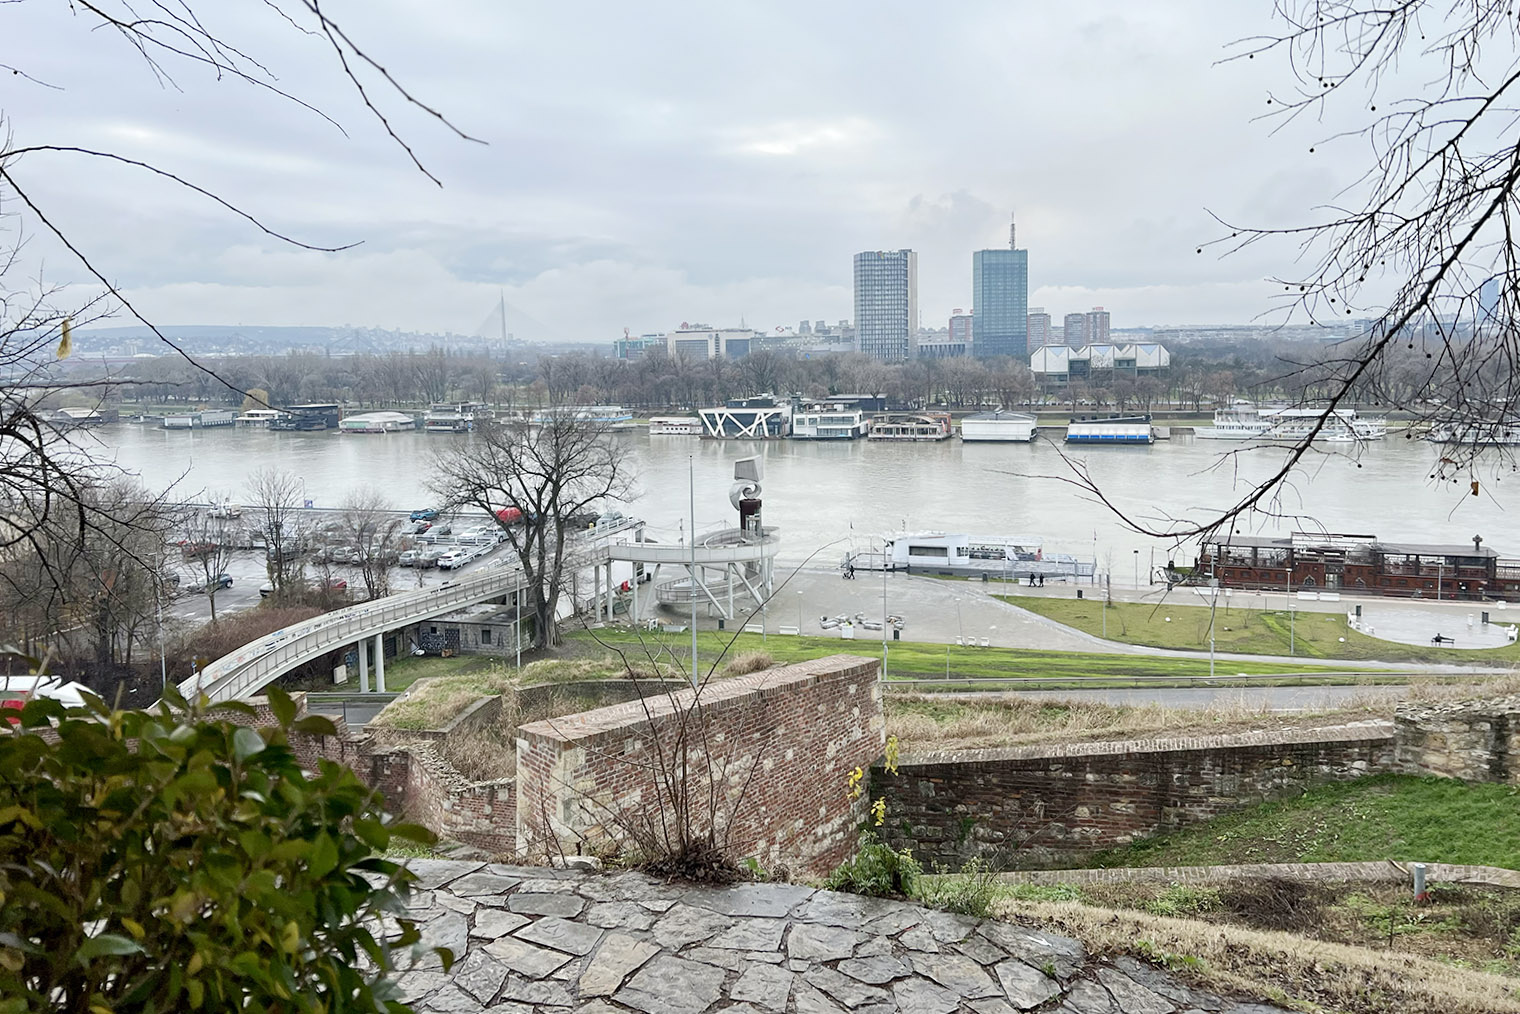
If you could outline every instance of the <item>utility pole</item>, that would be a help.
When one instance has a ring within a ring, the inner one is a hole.
[[[691,531],[690,548],[691,562],[690,577],[691,609],[690,613],[691,635],[691,662],[690,679],[694,689],[698,688],[697,667],[698,663],[697,608],[697,580],[695,533],[694,459],[694,455],[689,455],[689,484]]]

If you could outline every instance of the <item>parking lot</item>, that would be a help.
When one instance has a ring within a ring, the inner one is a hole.
[[[484,566],[500,565],[513,559],[510,549],[503,552],[504,543],[462,540],[482,540],[489,534],[488,524],[462,525],[456,521],[407,537],[408,545],[435,555],[431,567],[395,566],[389,569],[389,583],[392,593],[438,585],[459,573]],[[257,605],[260,600],[260,587],[268,582],[268,558],[265,548],[235,550],[224,571],[232,578],[232,586],[221,589],[215,596],[218,617]],[[210,620],[210,600],[204,592],[193,592],[189,589],[204,582],[205,574],[192,560],[174,566],[180,577],[182,592],[164,605],[164,614],[193,625]],[[302,556],[306,580],[316,582],[327,576],[348,581],[350,593],[362,599],[363,585],[356,566],[345,561],[343,553],[322,552],[330,543],[306,551]],[[463,550],[469,558],[454,568],[440,568],[436,561],[452,550]],[[402,530],[407,531],[413,526],[404,523]]]

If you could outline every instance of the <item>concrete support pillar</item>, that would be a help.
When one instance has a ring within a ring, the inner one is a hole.
[[[383,634],[377,634],[374,639],[375,661],[375,692],[380,693],[386,693],[384,674],[384,655]]]
[[[726,619],[731,621],[735,618],[734,601],[734,565],[730,564],[726,567],[727,583],[727,614]]]
[[[610,625],[614,619],[615,596],[616,592],[613,581],[613,567],[610,559],[606,566],[606,589],[607,611],[607,621]]]
[[[638,597],[638,591],[640,575],[640,565],[636,563],[632,565],[632,578],[630,582],[631,593],[630,614],[630,620],[635,627],[640,623],[640,613]]]
[[[366,694],[370,692],[369,681],[368,656],[368,640],[362,640],[357,643],[357,650],[359,669],[360,692]]]

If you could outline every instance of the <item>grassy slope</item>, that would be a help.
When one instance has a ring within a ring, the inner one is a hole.
[[[1201,865],[1266,862],[1306,862],[1399,860],[1491,865],[1520,870],[1520,799],[1513,788],[1498,784],[1467,784],[1445,778],[1381,775],[1353,782],[1322,786],[1294,800],[1266,804],[1187,828],[1182,831],[1096,854],[1088,865],[1103,867]]]
[[[1208,676],[1208,661],[1118,654],[1044,651],[998,648],[964,648],[949,646],[949,675],[959,678],[1032,677],[1058,682],[1155,676],[1184,679]],[[731,637],[735,642],[724,659],[750,651],[766,651],[780,664],[843,653],[880,657],[881,640],[772,635],[763,640],[758,634],[699,633],[699,662],[705,670]],[[665,662],[674,657],[684,661],[689,656],[690,634],[653,634],[608,628],[567,634],[567,642],[601,654],[597,641],[628,653],[630,660],[643,661],[649,652]],[[948,647],[943,644],[905,641],[889,643],[889,677],[945,678]],[[1306,665],[1297,666],[1231,661],[1218,670],[1219,675],[1331,671],[1322,666]]]
[[[1401,644],[1370,637],[1350,629],[1344,616],[1338,613],[1298,612],[1291,623],[1294,654],[1308,658],[1324,658],[1508,666],[1520,662],[1520,644],[1490,649],[1465,650]],[[1209,608],[1175,601],[1163,604],[1113,602],[1108,607],[1107,636],[1110,640],[1174,649],[1208,651]],[[1290,617],[1286,611],[1245,609],[1221,604],[1214,619],[1216,650],[1249,654],[1288,655],[1290,642]],[[1091,634],[1102,635],[1104,622],[1099,601],[998,595],[1001,600]]]

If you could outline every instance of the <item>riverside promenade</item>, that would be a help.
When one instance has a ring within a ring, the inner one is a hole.
[[[670,883],[635,873],[606,874],[446,860],[413,860],[407,864],[420,880],[410,900],[411,916],[422,924],[423,947],[448,947],[457,958],[449,973],[431,952],[394,979],[403,999],[420,1012],[444,1014],[707,1014],[1007,1014],[1034,1009],[1062,1014],[1288,1014],[1255,998],[1231,999],[1190,987],[1168,973],[1130,958],[1099,959],[1074,939],[1001,921],[964,917],[905,903],[857,897],[788,884],[746,884],[719,889]]]

